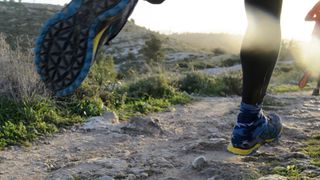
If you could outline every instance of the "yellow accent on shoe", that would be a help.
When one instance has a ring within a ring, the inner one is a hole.
[[[104,32],[106,31],[107,27],[104,28],[98,33],[94,39],[93,44],[94,42],[93,51],[93,55],[94,57],[98,48],[99,43]]]
[[[234,147],[232,144],[229,144],[227,150],[232,153],[237,155],[241,155],[246,156],[251,154],[257,150],[261,145],[259,142],[258,144],[257,144],[253,147],[249,149],[242,149]]]
[[[264,141],[267,143],[270,143],[274,141],[276,139],[269,139]]]
[[[106,27],[101,30],[95,37],[93,41],[93,58],[95,55],[97,50],[102,37],[104,33],[108,28],[111,25],[109,24],[107,25],[106,26]],[[110,22],[114,22],[114,21],[117,17],[115,16],[113,17],[112,17],[109,19],[107,20]],[[105,39],[107,39],[106,37]]]

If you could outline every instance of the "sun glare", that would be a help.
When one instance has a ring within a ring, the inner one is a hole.
[[[225,0],[221,1],[203,0],[199,3],[195,0],[176,0],[172,1],[168,0],[160,5],[151,5],[145,1],[140,1],[132,17],[136,20],[137,24],[145,26],[151,29],[165,33],[178,32],[196,32],[217,33],[221,32],[235,34],[242,34],[245,32],[246,22],[246,17],[244,9],[244,1],[240,0]],[[310,22],[305,22],[304,19],[308,11],[318,0],[310,0],[306,1],[298,0],[284,0],[282,18],[282,30],[283,38],[288,39],[293,39],[305,41],[309,41],[314,23]]]

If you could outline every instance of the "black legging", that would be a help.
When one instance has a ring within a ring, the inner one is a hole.
[[[280,19],[282,4],[282,0],[245,0],[246,11],[248,18],[248,26],[246,34],[244,38],[240,54],[243,72],[243,89],[242,102],[249,104],[261,104],[265,95],[274,68],[278,57],[281,39]]]

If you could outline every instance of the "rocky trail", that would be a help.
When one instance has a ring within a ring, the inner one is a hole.
[[[313,173],[313,179],[320,179],[320,167],[309,165],[310,157],[300,151],[305,140],[320,132],[320,98],[309,96],[310,92],[298,92],[267,96],[265,110],[276,112],[282,116],[285,128],[281,140],[277,143],[265,146],[258,151],[256,155],[248,157],[235,156],[225,151],[229,140],[231,131],[234,125],[240,99],[236,97],[222,98],[200,98],[191,104],[173,107],[166,112],[152,114],[147,117],[131,119],[128,123],[106,122],[99,123],[95,122],[65,130],[30,147],[13,147],[0,152],[0,179],[63,179],[67,180],[92,179],[106,180],[115,179],[123,179],[132,180],[137,179],[160,180],[211,180],[224,179],[228,180],[245,179],[287,179],[276,175],[272,175],[273,162],[283,166],[291,165],[293,158],[295,164],[305,167],[301,174]],[[106,118],[100,117],[102,121]],[[91,127],[98,124],[98,127]]]

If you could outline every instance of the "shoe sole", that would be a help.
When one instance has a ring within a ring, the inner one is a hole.
[[[81,85],[82,81],[86,78],[94,59],[99,46],[109,41],[117,35],[126,23],[128,18],[132,12],[138,0],[73,0],[60,12],[56,14],[45,23],[36,42],[35,53],[35,64],[42,81],[44,81],[47,88],[51,90],[57,96],[64,96],[70,94]]]
[[[247,149],[243,149],[235,147],[230,143],[227,148],[228,151],[236,155],[247,156],[249,156],[255,154],[260,147],[265,144],[268,143],[274,142],[280,139],[281,135],[282,135],[283,127],[282,127],[280,132],[278,136],[278,137],[271,139],[265,140],[264,142],[258,143],[254,146],[251,148]]]

